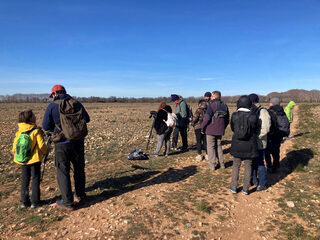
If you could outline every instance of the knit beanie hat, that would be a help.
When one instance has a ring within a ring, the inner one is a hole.
[[[175,94],[171,94],[171,101],[173,102],[177,100],[179,100],[179,96]]]
[[[206,92],[204,95],[204,97],[211,97],[211,92]]]

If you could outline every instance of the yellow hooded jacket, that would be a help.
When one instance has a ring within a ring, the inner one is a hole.
[[[14,162],[15,162],[21,165],[30,165],[35,163],[40,162],[44,159],[43,158],[47,151],[47,147],[44,140],[42,133],[40,129],[35,129],[30,133],[31,143],[31,149],[33,149],[32,156],[32,157],[29,161],[25,163],[21,163],[17,161],[16,160],[14,156]],[[29,131],[37,127],[35,124],[23,123],[18,123],[18,131],[16,134],[13,144],[12,151],[13,155],[15,155],[16,144],[21,133]]]

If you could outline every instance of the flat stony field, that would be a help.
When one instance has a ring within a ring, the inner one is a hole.
[[[37,126],[41,126],[43,115],[48,103],[0,103],[0,239],[181,239],[320,239],[320,164],[319,160],[320,130],[320,105],[312,104],[300,104],[295,110],[295,117],[291,133],[292,139],[283,143],[281,149],[281,166],[279,172],[267,175],[269,187],[266,191],[256,192],[253,185],[248,196],[229,193],[228,188],[231,180],[232,158],[229,152],[232,133],[229,125],[223,138],[224,157],[227,168],[213,171],[206,168],[208,161],[195,161],[196,156],[194,131],[191,126],[188,133],[189,151],[184,153],[171,152],[168,157],[161,156],[147,160],[128,161],[127,157],[131,150],[140,148],[147,153],[154,151],[156,143],[156,133],[151,139],[148,152],[146,147],[153,119],[148,117],[151,110],[157,110],[159,104],[143,103],[84,103],[92,121],[88,125],[89,133],[85,141],[86,174],[87,178],[86,189],[88,200],[75,211],[69,213],[55,207],[55,202],[59,196],[54,163],[54,150],[50,154],[45,169],[41,189],[42,206],[36,209],[19,209],[21,171],[18,165],[13,163],[11,153],[12,143],[17,127],[17,117],[19,112],[31,108],[37,116]],[[235,105],[229,105],[231,114],[235,110]],[[194,112],[197,104],[191,104]],[[242,186],[242,174],[238,186]]]

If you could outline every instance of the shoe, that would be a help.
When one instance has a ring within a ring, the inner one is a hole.
[[[211,165],[209,165],[205,167],[207,168],[214,171],[215,169],[215,167]]]
[[[31,209],[34,209],[38,207],[38,204],[31,204]]]
[[[197,161],[201,161],[202,159],[202,155],[198,154],[195,159]]]
[[[205,160],[208,160],[208,154],[205,155]]]
[[[231,186],[230,185],[229,190],[234,194],[238,193],[237,192],[236,188],[235,188]]]
[[[85,202],[86,196],[85,194],[84,196],[80,197],[75,194],[74,195],[74,202],[79,203],[77,204],[81,204]]]
[[[20,207],[22,209],[26,209],[28,207],[24,204],[21,204]]]
[[[256,189],[256,191],[262,191],[267,189],[267,187],[259,185],[258,185]]]
[[[74,209],[74,207],[72,205],[70,206],[65,205],[63,200],[61,200],[63,199],[59,200],[56,202],[56,206],[59,208],[63,209],[67,211],[73,211]]]
[[[249,194],[248,190],[242,189],[242,194],[247,195]]]
[[[154,153],[148,155],[151,157],[158,157],[158,154]]]

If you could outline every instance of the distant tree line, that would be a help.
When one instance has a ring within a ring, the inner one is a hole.
[[[292,100],[296,102],[313,102],[317,103],[320,102],[320,90],[312,90],[310,91],[298,89],[294,89],[284,92],[272,92],[265,96],[259,94],[260,102],[268,102],[271,98],[275,97],[279,97],[282,102],[288,102]],[[106,98],[104,97],[73,97],[80,101],[86,103],[98,103],[96,102],[104,103],[149,103],[170,102],[170,97],[158,97],[154,98],[148,97],[137,98],[125,97],[119,97],[111,96]],[[25,102],[50,102],[49,94],[24,94],[4,95],[0,95],[0,102],[12,103]],[[228,103],[235,103],[239,99],[240,95],[234,96],[223,96],[222,100]],[[186,97],[185,100],[189,103],[195,103],[204,97]]]

